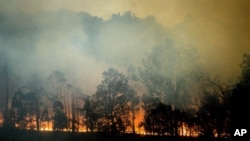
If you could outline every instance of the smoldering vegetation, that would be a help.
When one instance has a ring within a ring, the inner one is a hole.
[[[234,129],[245,125],[246,117],[242,120],[234,115],[244,115],[236,110],[243,105],[236,106],[246,95],[240,91],[247,89],[249,70],[249,55],[243,55],[242,73],[238,80],[230,83],[209,74],[200,63],[199,53],[193,48],[180,42],[173,37],[170,30],[156,22],[153,16],[142,19],[130,12],[126,12],[122,14],[114,14],[108,21],[85,12],[76,13],[66,10],[58,11],[42,11],[34,13],[14,12],[8,13],[4,12],[0,13],[0,54],[1,124],[5,132],[4,137],[13,137],[16,129],[21,130],[41,131],[52,130],[59,134],[54,137],[59,138],[60,132],[65,131],[74,133],[79,131],[110,133],[117,135],[128,133],[139,134],[142,129],[144,134],[176,137],[181,136],[199,136],[211,138],[216,137],[222,138],[232,136]],[[243,97],[238,97],[239,92]]]

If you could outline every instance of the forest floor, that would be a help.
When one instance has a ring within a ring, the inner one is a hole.
[[[48,131],[46,132],[42,131],[42,132],[23,130],[17,130],[9,132],[2,129],[0,129],[0,141],[228,141],[241,140],[244,138],[216,138],[196,137],[180,137],[160,136],[141,135],[135,134],[137,135],[129,134],[118,135],[103,133],[90,132],[78,133],[78,132],[73,134],[72,132],[56,132]]]

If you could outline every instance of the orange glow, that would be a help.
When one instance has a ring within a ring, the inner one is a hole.
[[[139,128],[138,126],[141,121],[143,121],[144,115],[144,111],[145,110],[141,109],[135,114],[136,119],[135,117],[135,132],[138,134],[145,135],[147,134],[143,127]],[[190,136],[195,137],[199,136],[199,132],[192,128],[191,129],[189,128],[188,127],[184,122],[180,128],[179,126],[178,132],[179,130],[179,135],[182,136]],[[133,130],[131,129],[129,130],[127,130],[131,132]]]
[[[52,128],[51,128],[45,127],[47,128],[41,128],[41,131],[52,131]]]
[[[142,122],[144,117],[144,111],[145,110],[141,109],[139,111],[135,113],[135,117],[134,121],[135,131],[136,134],[145,135],[147,134],[143,127],[139,127],[140,122]],[[181,127],[179,127],[179,135],[182,136],[190,136],[195,137],[199,136],[199,132],[194,128],[189,128],[186,123],[182,123]],[[53,131],[53,124],[51,120],[50,121],[46,121],[40,122],[40,131]],[[76,130],[76,132],[87,132],[86,126],[82,123],[83,119],[83,116],[80,120],[80,124]],[[27,124],[27,125],[26,129],[28,130],[32,129],[37,130],[35,124],[36,126],[36,122],[35,120],[31,123]],[[126,132],[128,133],[132,133],[132,128],[131,126],[127,128]],[[3,123],[3,118],[1,114],[0,116],[0,125],[4,124]],[[68,128],[67,129],[63,129],[63,131],[72,131],[72,129]],[[21,126],[18,124],[17,124],[14,126],[18,128]],[[32,127],[34,128],[31,128]]]
[[[191,129],[187,127],[187,126],[184,122],[181,127],[179,129],[179,135],[182,136],[190,136],[195,137],[199,136],[199,133],[195,130],[191,128]]]
[[[3,119],[3,115],[0,111],[0,127],[2,125],[4,121]]]
[[[0,127],[2,125],[4,121],[3,122],[3,118],[0,118]]]
[[[41,127],[40,131],[53,131],[53,125],[52,121],[48,122],[43,122],[41,123]],[[81,125],[79,125],[78,130],[75,131],[80,132],[86,132],[87,131],[85,126]],[[63,131],[72,131],[72,129],[66,128],[68,129],[63,129]]]
[[[138,134],[144,134],[145,132],[144,128],[140,127],[142,128],[139,128],[139,125],[141,121],[143,121],[144,116],[143,118],[144,114],[144,110],[140,109],[136,114],[135,112],[135,122],[134,120],[135,124],[135,132]],[[132,132],[132,129],[131,130]]]
[[[41,122],[41,131],[53,131],[52,124],[51,120],[50,122],[45,121],[47,122]]]

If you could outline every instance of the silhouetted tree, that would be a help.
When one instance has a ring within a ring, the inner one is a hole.
[[[184,125],[186,129],[186,133],[185,134],[183,133],[183,129],[182,130],[182,135],[190,135],[191,136],[200,134],[200,128],[199,124],[200,124],[199,120],[197,116],[197,114],[195,110],[190,110],[183,113],[183,115],[184,118],[182,119],[184,120],[183,124]],[[182,125],[182,129],[183,127]]]
[[[101,83],[101,84],[97,86],[97,91],[95,95],[96,97],[96,102],[95,102],[97,105],[95,111],[98,115],[98,123],[102,131],[105,131],[115,133],[120,133],[125,132],[126,127],[130,124],[129,112],[130,110],[129,102],[131,98],[134,93],[131,93],[131,89],[129,85],[128,86],[128,81],[126,77],[123,74],[112,68],[107,69],[109,70],[103,72],[103,75],[104,79]]]
[[[211,133],[211,137],[215,135],[219,137],[223,136],[227,136],[229,133],[230,124],[230,120],[229,113],[230,115],[229,108],[229,97],[231,96],[232,90],[233,85],[228,82],[226,83],[221,80],[218,76],[213,78],[211,78],[207,73],[204,78],[206,84],[204,87],[204,95],[202,100],[202,104],[199,110],[200,114],[205,111],[205,113],[211,113],[207,118],[215,121],[210,121],[211,125],[206,126],[210,126],[214,128],[212,129],[214,133]],[[207,135],[209,134],[207,131]]]
[[[44,128],[49,127],[49,122],[50,120],[48,107],[44,107],[44,108],[41,112],[40,118],[41,120],[42,125],[43,123],[43,127],[46,127]]]
[[[157,46],[152,49],[152,51],[144,61],[139,73],[140,79],[146,88],[147,90],[147,94],[153,97],[156,97],[160,99],[162,103],[168,104],[172,106],[173,110],[177,109],[181,109],[185,110],[189,108],[191,101],[194,96],[192,90],[197,89],[197,85],[199,84],[200,78],[200,70],[197,61],[196,51],[192,50],[176,48],[171,41],[167,40],[163,45]],[[173,116],[173,129],[172,134],[178,137],[178,125],[181,121],[178,121],[178,115]],[[172,114],[178,114],[177,111]]]
[[[199,125],[201,130],[201,134],[204,136],[209,137],[215,137],[216,134],[220,136],[224,129],[225,115],[226,115],[225,112],[223,105],[220,103],[219,98],[217,95],[212,95],[208,93],[206,93],[202,102],[202,105],[199,110],[197,114],[199,119]]]
[[[139,105],[140,100],[139,102],[139,96],[133,96],[131,100],[131,107],[130,105],[131,109],[132,125],[132,133],[135,134],[135,125],[136,127],[135,123],[136,115],[135,117],[136,112],[138,112],[140,110]]]
[[[8,128],[11,126],[10,119],[11,119],[10,115],[10,111],[11,99],[13,97],[16,86],[16,85],[20,80],[19,78],[14,72],[10,66],[10,62],[8,59],[7,55],[5,53],[7,52],[0,52],[0,91],[0,111],[3,117],[3,127],[7,129]]]
[[[28,87],[30,91],[29,92],[29,98],[28,96],[29,104],[32,108],[33,107],[32,111],[34,116],[35,116],[36,126],[36,128],[39,132],[40,128],[40,118],[42,107],[41,109],[43,103],[42,98],[43,96],[44,98],[43,91],[44,93],[44,89],[42,85],[41,80],[40,81],[37,75],[33,75],[31,79],[28,83]]]
[[[66,86],[67,86],[65,77],[63,72],[56,70],[58,71],[53,71],[51,75],[49,75],[46,87],[48,103],[50,104],[49,107],[49,113],[53,123],[53,130],[61,130],[69,126],[64,124],[68,124],[69,123],[63,120],[67,119],[68,121],[68,116],[71,114],[68,113],[67,106],[65,107],[67,101],[66,98],[65,93],[66,95]],[[64,121],[63,122],[62,124],[60,120]]]
[[[96,127],[97,117],[98,116],[96,112],[95,113],[96,108],[95,105],[96,107],[95,101],[94,103],[93,99],[90,98],[92,97],[86,97],[84,100],[83,113],[83,114],[85,118],[85,122],[87,133],[89,130],[89,128],[92,132]]]
[[[25,100],[26,96],[25,98],[25,93],[19,88],[15,93],[12,99],[11,108],[12,106],[11,113],[11,123],[13,127],[16,127],[22,129],[26,129],[27,127],[27,122],[26,117],[28,113],[28,109],[26,108],[29,108],[25,106],[27,106],[25,102],[26,102]]]
[[[30,128],[28,129],[33,129],[36,127],[38,131],[39,129],[40,111],[40,104],[39,95],[39,91],[35,91],[34,89],[30,89],[27,87],[21,87],[23,88],[18,88],[14,95],[12,99],[11,109],[12,121],[13,126],[18,125],[18,128],[25,129]],[[34,121],[36,122],[36,125],[33,125]]]
[[[64,129],[68,127],[68,120],[66,114],[64,112],[64,108],[63,104],[59,101],[54,101],[53,106],[54,115],[53,118],[53,130],[57,131],[57,130],[59,131]]]
[[[249,113],[248,115],[246,110],[244,110],[244,109],[250,106],[248,95],[250,94],[250,54],[245,54],[244,53],[243,58],[241,65],[240,65],[242,69],[241,73],[240,80],[235,86],[232,92],[232,96],[230,98],[230,109],[231,127],[231,135],[233,136],[235,129],[250,129],[249,126],[249,118],[250,120]]]
[[[77,119],[76,120],[77,106],[77,102],[76,98],[77,92],[76,88],[75,88],[70,84],[69,83],[66,87],[66,88],[68,91],[68,93],[64,94],[64,98],[65,108],[66,106],[65,111],[66,115],[70,117],[69,119],[71,127],[70,125],[70,129],[71,128],[73,133],[75,133],[75,132],[78,127],[78,123],[79,123]]]
[[[139,96],[136,95],[136,91],[134,91],[134,89],[136,90],[140,90],[138,85],[139,79],[137,75],[135,74],[137,73],[135,68],[132,66],[131,65],[128,69],[128,81],[130,85],[133,89],[129,89],[131,90],[132,97],[131,98],[131,111],[132,123],[131,127],[132,125],[132,133],[135,134],[135,125],[136,127],[135,122],[136,117],[135,115],[140,109],[139,105],[140,101]]]
[[[143,100],[144,103],[143,107],[145,111],[144,118],[142,122],[140,123],[140,127],[144,127],[145,131],[151,133],[156,133],[160,135],[166,135],[164,134],[171,135],[173,134],[173,131],[171,131],[173,128],[173,113],[172,109],[170,105],[167,105],[161,102],[160,101],[159,99],[155,98],[151,98],[144,95]]]

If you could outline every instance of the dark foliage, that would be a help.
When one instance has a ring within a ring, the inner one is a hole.
[[[54,114],[53,119],[53,130],[57,131],[58,129],[59,131],[68,127],[68,120],[66,115],[63,110],[64,109],[63,104],[59,101],[55,101],[53,105]]]
[[[249,98],[248,99],[250,92],[250,54],[245,54],[243,57],[243,61],[241,65],[242,69],[242,71],[239,83],[238,82],[232,92],[232,95],[229,100],[230,101],[229,106],[230,104],[230,117],[232,121],[231,126],[232,124],[231,131],[231,135],[233,136],[235,129],[248,129],[248,131],[250,130],[249,121],[250,117],[248,113],[247,108],[250,107]]]

